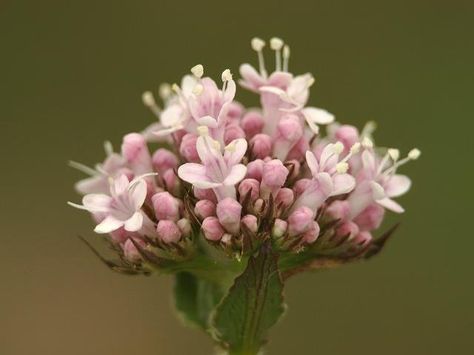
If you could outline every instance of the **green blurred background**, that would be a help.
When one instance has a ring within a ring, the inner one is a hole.
[[[255,35],[268,38],[277,34],[292,45],[291,69],[297,73],[312,71],[318,83],[312,88],[311,103],[334,112],[339,120],[360,126],[368,119],[378,120],[377,141],[401,148],[404,153],[414,145],[423,151],[422,159],[402,169],[414,179],[414,190],[400,200],[408,212],[389,220],[403,220],[402,227],[380,258],[331,271],[297,276],[287,284],[286,295],[290,308],[285,318],[272,332],[268,354],[470,354],[473,348],[474,310],[472,210],[473,192],[472,94],[474,53],[472,20],[474,5],[473,1],[336,1],[168,1],[0,1],[0,109],[1,155],[0,214],[2,230],[0,249],[0,355],[151,354],[211,354],[211,343],[199,332],[183,328],[175,318],[169,304],[172,281],[169,277],[125,277],[108,271],[75,236],[80,233],[94,240],[93,225],[85,214],[67,207],[65,201],[78,199],[71,186],[82,175],[66,166],[69,158],[91,164],[103,158],[102,143],[107,138],[119,146],[122,134],[143,128],[154,119],[141,103],[141,92],[158,87],[159,82],[177,80],[195,63],[204,63],[207,73],[217,75],[228,66],[236,74],[241,61],[257,62],[248,42]],[[238,98],[256,100],[240,90]]]

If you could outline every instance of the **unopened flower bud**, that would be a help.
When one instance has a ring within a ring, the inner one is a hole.
[[[276,204],[279,205],[284,208],[291,206],[291,205],[294,201],[294,191],[288,188],[281,188],[278,192],[275,201]]]
[[[166,186],[166,189],[170,191],[175,191],[177,187],[179,182],[174,170],[170,169],[169,169],[164,172],[161,176]]]
[[[261,133],[264,125],[264,121],[262,116],[261,113],[254,111],[250,111],[242,118],[241,125],[247,136],[251,138],[252,137],[259,133]]]
[[[209,200],[198,200],[196,204],[194,210],[196,214],[200,219],[204,219],[207,217],[215,215],[216,211],[216,207],[215,203]]]
[[[277,127],[278,129],[279,135],[289,142],[295,142],[301,138],[303,134],[303,130],[302,126],[297,116],[290,115],[280,120]]]
[[[190,236],[192,232],[192,228],[191,223],[188,218],[183,218],[179,220],[178,221],[176,224],[184,236]]]
[[[285,182],[289,172],[287,168],[283,164],[280,160],[275,159],[265,163],[263,168],[262,181],[262,189],[267,188],[273,193],[277,192],[279,188],[283,186]]]
[[[314,221],[311,227],[305,232],[304,231],[303,238],[302,238],[305,243],[310,244],[314,243],[317,239],[319,235],[320,231],[320,227],[318,223],[315,221]]]
[[[243,216],[241,221],[243,225],[245,225],[252,233],[256,233],[258,230],[258,228],[257,217],[253,215],[248,214],[248,215]]]
[[[127,239],[124,244],[123,246],[123,250],[125,258],[129,261],[133,263],[136,263],[140,262],[142,258],[139,251],[137,249],[131,240],[132,239]],[[145,243],[140,239],[136,238],[138,239],[134,239],[135,242],[140,245],[140,246],[145,247]]]
[[[219,201],[216,207],[216,212],[218,219],[220,223],[228,232],[233,233],[238,233],[240,224],[242,207],[239,202],[234,199],[230,198],[226,198],[220,201]]]
[[[217,202],[215,194],[212,189],[202,189],[194,187],[193,188],[193,193],[196,198],[200,200],[209,200],[216,203]]]
[[[181,142],[179,152],[180,150],[180,153],[186,161],[191,162],[199,162],[200,160],[197,151],[196,147],[197,137],[195,134],[189,134],[191,133],[184,135]]]
[[[264,158],[271,155],[272,151],[272,141],[271,137],[265,134],[256,134],[250,141],[250,143],[253,155],[257,158],[263,159]]]
[[[149,173],[153,171],[150,153],[149,152],[146,141],[142,135],[137,133],[131,133],[124,136],[122,145],[121,149],[123,157],[124,157],[134,172],[134,173],[138,175],[146,173]]]
[[[286,232],[288,227],[288,223],[284,220],[280,219],[276,219],[273,226],[272,231],[272,236],[276,238],[279,238],[283,236]]]
[[[154,169],[161,174],[165,171],[169,169],[173,169],[177,167],[178,163],[177,157],[169,150],[164,148],[160,148],[153,154],[152,159]]]
[[[233,124],[226,127],[224,139],[226,145],[230,143],[236,139],[243,138],[245,138],[245,133],[241,127],[240,128],[237,124]]]
[[[370,232],[366,231],[362,231],[352,239],[352,243],[361,247],[365,246],[372,241],[372,236]]]
[[[351,125],[342,125],[336,130],[335,134],[335,138],[343,144],[345,149],[348,150],[359,140],[359,133],[356,127],[355,127]]]
[[[247,177],[250,178],[257,179],[255,180],[261,181],[263,172],[264,165],[264,161],[260,159],[256,159],[256,160],[249,162],[247,166]]]
[[[354,219],[354,221],[360,228],[362,230],[370,231],[379,228],[381,224],[384,217],[385,209],[381,206],[377,204],[371,204]]]
[[[349,236],[349,240],[356,236],[359,232],[359,228],[356,223],[355,223],[351,221],[347,221],[343,223],[336,229],[336,235],[342,237]]]
[[[171,220],[176,221],[179,217],[179,209],[180,205],[179,201],[168,192],[159,192],[152,196],[152,201],[156,216],[158,220]]]
[[[225,232],[224,229],[219,222],[217,218],[217,217],[212,216],[204,219],[202,225],[202,229],[204,233],[205,238],[212,241],[217,241],[221,239]]]
[[[312,180],[310,179],[304,178],[297,181],[294,186],[294,190],[296,194],[296,195],[300,195],[312,184]]]
[[[346,201],[340,200],[336,200],[330,204],[326,210],[326,213],[334,219],[337,219],[344,220],[348,218],[350,210],[350,206],[348,202]]]
[[[242,202],[246,195],[250,192],[250,199],[253,201],[259,197],[260,187],[260,183],[256,179],[246,178],[240,182],[238,189],[241,201]]]
[[[312,210],[306,206],[302,206],[294,211],[288,218],[288,228],[290,236],[298,235],[304,233],[312,224],[314,220],[314,214]]]
[[[175,243],[179,241],[181,237],[182,233],[180,229],[178,227],[175,222],[168,220],[160,220],[158,223],[157,227],[157,231],[160,238],[163,242],[168,243]]]

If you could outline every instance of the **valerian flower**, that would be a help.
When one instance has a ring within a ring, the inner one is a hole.
[[[142,132],[124,134],[120,152],[113,152],[110,143],[106,144],[107,159],[93,169],[75,162],[70,164],[90,176],[76,184],[77,191],[83,195],[82,204],[68,203],[74,207],[88,211],[97,223],[94,231],[103,235],[118,256],[116,261],[101,259],[113,270],[129,274],[176,273],[176,305],[185,318],[213,334],[219,345],[232,353],[256,354],[264,340],[250,336],[240,343],[241,337],[229,333],[229,329],[236,329],[239,334],[262,335],[284,310],[281,299],[284,278],[306,270],[332,266],[369,258],[379,252],[394,229],[377,236],[387,210],[399,213],[405,211],[394,199],[410,190],[411,181],[407,176],[398,174],[398,169],[407,162],[419,158],[420,151],[413,148],[403,160],[398,149],[376,146],[373,139],[375,124],[369,121],[362,129],[335,121],[335,116],[324,109],[311,106],[310,89],[314,82],[313,74],[294,75],[289,70],[290,47],[275,36],[268,45],[275,55],[275,70],[268,70],[264,61],[265,42],[257,37],[250,43],[258,58],[258,69],[247,63],[240,66],[240,85],[260,97],[260,107],[247,108],[235,100],[237,87],[229,68],[222,72],[219,85],[211,78],[204,75],[204,66],[195,64],[179,84],[162,85],[159,92],[160,102],[147,90],[141,99],[157,119]],[[235,315],[235,308],[255,315],[250,323]],[[151,143],[160,143],[154,152]],[[257,301],[263,307],[252,307]]]

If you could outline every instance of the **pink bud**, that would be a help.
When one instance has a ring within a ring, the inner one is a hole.
[[[294,236],[303,233],[308,230],[308,228],[312,226],[314,219],[314,214],[312,210],[306,206],[302,206],[297,209],[290,215],[288,219],[288,223],[289,227],[288,228],[290,236]]]
[[[215,203],[209,200],[198,200],[196,204],[194,210],[195,214],[201,219],[205,219],[207,217],[215,215],[216,211],[216,207]]]
[[[160,220],[158,223],[157,227],[157,231],[160,238],[163,242],[168,243],[174,243],[178,242],[181,237],[182,234],[175,222],[168,220]]]
[[[350,221],[346,221],[339,226],[336,231],[336,235],[342,237],[349,235],[349,240],[358,234],[359,234],[359,227],[354,222]]]
[[[129,261],[133,263],[138,263],[142,258],[139,252],[131,240],[132,239],[127,239],[124,244],[123,246],[123,250],[125,258]],[[145,242],[140,239],[137,238],[133,240],[139,245],[143,247],[145,247]]]
[[[131,133],[124,136],[122,145],[121,149],[123,157],[124,157],[134,172],[134,173],[138,175],[140,174],[149,173],[153,171],[151,159],[149,151],[147,145],[146,141],[142,135],[137,133]]]
[[[248,215],[243,216],[241,221],[243,225],[245,225],[252,233],[256,233],[258,230],[258,228],[257,217],[253,215],[248,214]]]
[[[180,150],[180,153],[186,161],[191,162],[198,162],[200,161],[198,153],[196,148],[197,136],[194,134],[189,133],[185,135],[184,135],[181,142],[179,152]]]
[[[276,219],[273,226],[272,231],[272,236],[279,238],[283,236],[286,232],[288,227],[288,223],[285,221],[281,219]]]
[[[283,118],[279,122],[277,127],[279,135],[286,140],[294,143],[302,137],[303,133],[303,127],[301,123],[299,118],[295,115],[288,115]]]
[[[193,192],[195,197],[200,200],[208,200],[212,201],[216,203],[217,201],[215,194],[212,189],[201,189],[194,187],[193,188]]]
[[[187,218],[183,218],[179,220],[178,221],[176,224],[184,236],[188,236],[191,235],[192,231],[192,228],[191,223]]]
[[[314,243],[317,239],[319,235],[320,231],[320,227],[318,223],[314,221],[310,229],[307,230],[303,235],[303,241],[308,244]]]
[[[250,138],[259,133],[261,133],[264,125],[264,121],[262,116],[261,113],[254,111],[249,111],[243,118],[241,122],[243,129],[249,138]]]
[[[282,207],[289,207],[294,201],[294,195],[293,190],[292,190],[288,188],[281,188],[278,192],[275,201],[276,204],[281,206]]]
[[[301,161],[299,160],[304,160],[305,158],[306,151],[310,150],[308,139],[307,138],[303,136],[295,143],[289,152],[287,156],[286,160],[292,160],[290,159]]]
[[[329,205],[326,211],[326,213],[334,219],[346,220],[348,218],[350,210],[350,206],[348,202],[349,201],[336,200]]]
[[[159,192],[152,196],[152,201],[156,216],[158,220],[171,220],[176,221],[179,217],[179,210],[180,204],[179,200],[174,197],[168,192]]]
[[[366,231],[363,231],[361,232],[353,238],[352,243],[353,243],[359,246],[365,246],[372,241],[372,236],[370,232]]]
[[[168,149],[160,148],[153,154],[152,159],[154,169],[161,174],[169,169],[173,169],[177,167],[178,163],[177,157],[170,151]]]
[[[161,176],[166,186],[166,189],[170,191],[175,191],[178,185],[179,181],[174,170],[170,169],[169,169],[164,172],[163,172]]]
[[[262,183],[261,187],[262,191],[276,193],[284,184],[289,173],[287,168],[283,164],[280,160],[274,159],[264,164],[262,178]]]
[[[261,182],[264,165],[264,161],[260,159],[256,159],[248,163],[247,168],[247,177],[255,179]]]
[[[257,134],[250,140],[250,144],[252,151],[253,155],[257,158],[263,159],[264,158],[271,155],[272,151],[272,141],[271,137],[265,134]]]
[[[225,144],[230,144],[233,140],[241,138],[245,138],[245,133],[241,127],[240,127],[236,124],[226,125],[224,137]]]
[[[312,185],[312,180],[310,179],[305,178],[298,180],[294,185],[294,190],[296,195],[300,195],[305,191],[306,191],[308,187]]]
[[[239,120],[242,116],[244,109],[243,105],[235,101],[234,101],[229,104],[228,112],[227,110],[227,115],[230,120]]]
[[[377,204],[373,204],[369,206],[353,220],[358,225],[360,229],[368,231],[373,230],[379,228],[383,220],[385,212],[385,209],[381,206]]]
[[[211,216],[204,219],[202,223],[202,229],[207,240],[217,241],[221,239],[225,232],[223,228],[216,217]]]
[[[216,213],[219,221],[222,226],[229,232],[234,234],[238,232],[240,228],[240,224],[242,207],[239,202],[231,198],[226,198],[218,202],[216,209]]]
[[[342,125],[336,130],[335,135],[335,139],[338,141],[342,142],[346,150],[349,150],[359,139],[359,133],[356,127],[355,127],[351,125]]]
[[[260,185],[260,183],[255,179],[254,179],[249,178],[242,180],[238,187],[241,203],[243,200],[249,192],[250,190],[250,197],[251,201],[253,201],[259,197]]]

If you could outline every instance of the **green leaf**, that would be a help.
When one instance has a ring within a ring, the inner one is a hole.
[[[176,274],[175,280],[174,295],[175,307],[182,320],[186,323],[200,328],[206,331],[209,329],[210,317],[211,312],[222,298],[223,293],[220,287],[216,284],[197,277],[187,272],[180,272]]]
[[[283,285],[278,266],[278,255],[273,252],[270,242],[268,241],[262,245],[257,256],[250,257],[245,271],[235,279],[233,286],[229,289],[228,293],[218,306],[213,317],[213,324],[216,336],[223,346],[229,350],[230,354],[256,354],[265,342],[266,333],[278,320],[286,309],[283,298]]]

